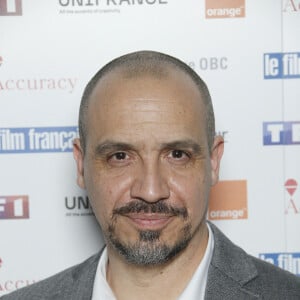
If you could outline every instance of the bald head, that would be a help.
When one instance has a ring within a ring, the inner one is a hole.
[[[151,77],[157,79],[164,79],[169,77],[174,72],[179,72],[183,73],[192,80],[192,82],[196,85],[199,92],[199,101],[203,101],[204,106],[206,111],[204,112],[207,136],[209,149],[211,149],[213,143],[215,131],[214,116],[212,104],[210,95],[206,85],[196,72],[183,62],[171,56],[162,53],[151,51],[139,51],[119,57],[113,60],[100,69],[89,82],[86,87],[83,94],[80,106],[79,119],[79,131],[81,140],[81,144],[83,151],[85,150],[87,135],[87,115],[91,96],[96,86],[108,75],[112,77],[113,73],[125,79],[132,79],[144,77]]]

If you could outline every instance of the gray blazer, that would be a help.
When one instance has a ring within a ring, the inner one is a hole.
[[[209,268],[205,299],[208,300],[248,300],[252,299],[293,300],[300,299],[300,278],[278,268],[270,264],[248,255],[241,249],[235,245],[214,225],[210,224],[214,234],[214,250],[212,260]],[[101,253],[100,252],[80,264],[63,271],[49,278],[1,297],[1,300],[87,300],[91,299],[95,274]]]

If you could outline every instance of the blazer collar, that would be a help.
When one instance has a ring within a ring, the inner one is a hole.
[[[235,245],[213,224],[209,223],[214,235],[214,247],[212,259],[209,269],[205,297],[206,300],[215,299],[247,299],[252,300],[261,298],[258,294],[254,293],[247,289],[246,284],[258,276],[257,270],[250,258],[243,250]],[[92,295],[95,276],[99,260],[104,248],[101,251],[73,269],[70,276],[66,279],[70,284],[65,284],[63,290],[57,290],[55,295],[51,295],[49,299],[69,300],[70,299],[91,299]]]
[[[243,250],[232,243],[216,226],[211,223],[209,223],[214,235],[214,249],[211,263],[209,268],[205,299],[260,299],[259,295],[247,289],[246,284],[259,275],[256,268],[252,262],[250,257]]]
[[[99,260],[102,252],[104,248],[102,250],[79,265],[74,268],[70,274],[70,276],[65,280],[69,282],[63,285],[63,290],[57,290],[55,295],[53,295],[48,299],[55,300],[83,299],[88,300],[92,298],[93,289],[94,281]]]

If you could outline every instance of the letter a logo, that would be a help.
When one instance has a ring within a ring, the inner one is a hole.
[[[298,214],[299,212],[299,211],[296,206],[294,201],[292,198],[294,194],[297,189],[297,181],[293,179],[288,179],[285,183],[285,187],[290,197],[289,203],[285,211],[285,214],[288,214],[290,210],[294,211],[295,214]]]

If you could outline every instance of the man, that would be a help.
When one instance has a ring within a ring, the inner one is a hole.
[[[295,276],[250,256],[233,244],[212,224],[205,222],[210,188],[217,183],[221,158],[223,151],[223,138],[215,135],[213,110],[209,93],[205,84],[193,70],[177,59],[157,52],[144,51],[129,54],[116,59],[102,68],[88,84],[82,97],[79,120],[80,138],[74,142],[74,156],[76,160],[79,186],[86,189],[96,217],[104,234],[106,246],[101,252],[79,265],[62,272],[50,278],[11,294],[2,299],[73,299],[131,299],[198,299],[300,299],[300,280]]]

